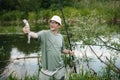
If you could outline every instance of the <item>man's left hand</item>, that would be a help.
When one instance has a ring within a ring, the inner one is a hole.
[[[74,51],[71,51],[70,49],[69,53],[70,55],[74,55]]]

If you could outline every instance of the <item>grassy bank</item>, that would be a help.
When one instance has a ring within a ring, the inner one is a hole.
[[[86,71],[85,73],[84,69],[80,71],[82,72],[78,74],[74,73],[72,73],[67,76],[68,77],[64,79],[67,80],[119,80],[120,79],[119,75],[120,77],[120,74],[117,74],[113,72],[110,72],[112,71],[108,69],[110,68],[106,67],[107,68],[103,70],[97,74],[92,74],[94,73],[90,71]],[[38,80],[39,79],[38,75],[28,76],[23,77],[22,79],[19,79],[15,76],[11,75],[9,76],[8,76],[7,80]]]

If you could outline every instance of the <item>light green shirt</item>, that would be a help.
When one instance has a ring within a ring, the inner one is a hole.
[[[52,71],[57,70],[55,69],[59,68],[63,66],[63,61],[61,55],[61,53],[64,47],[63,45],[64,43],[63,36],[60,34],[54,34],[49,30],[44,30],[39,32],[38,33],[38,38],[41,45],[42,57],[41,61],[42,67],[42,68]]]

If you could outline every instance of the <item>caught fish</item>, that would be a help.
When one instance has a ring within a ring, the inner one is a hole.
[[[23,21],[25,25],[25,27],[30,28],[28,21],[25,19]],[[30,33],[28,33],[28,39],[27,43],[30,44]]]

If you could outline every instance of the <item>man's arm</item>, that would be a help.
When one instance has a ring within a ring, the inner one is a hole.
[[[38,38],[38,34],[34,32],[30,32],[29,35],[33,38]]]
[[[29,34],[30,37],[34,38],[38,38],[38,34],[29,30],[31,29],[27,27],[25,27],[24,26],[23,31],[25,34]]]

